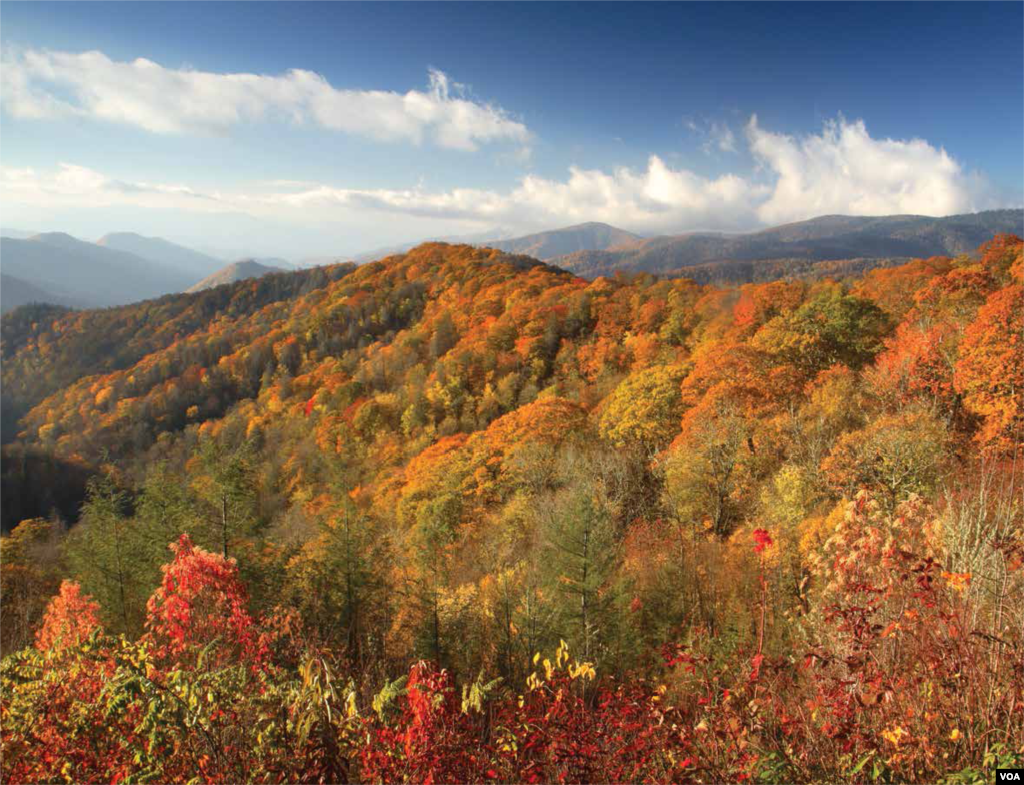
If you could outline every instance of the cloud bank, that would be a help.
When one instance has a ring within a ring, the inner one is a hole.
[[[842,118],[826,122],[820,134],[798,138],[763,130],[754,115],[747,125],[746,131],[751,151],[776,177],[770,197],[758,207],[758,215],[763,223],[773,224],[802,219],[814,215],[837,213],[856,215],[919,214],[938,216],[968,212],[989,206],[982,181],[964,172],[959,164],[942,149],[918,138],[906,141],[871,138],[863,121],[848,122]]]
[[[276,77],[249,73],[225,74],[165,67],[143,57],[129,62],[114,61],[98,50],[80,53],[29,50],[5,53],[0,74],[4,110],[13,117],[36,119],[83,117],[134,126],[156,134],[217,133],[242,123],[271,119],[313,124],[332,130],[387,142],[432,143],[444,148],[472,151],[482,145],[502,142],[528,147],[532,133],[500,107],[471,99],[463,86],[451,81],[442,71],[430,70],[427,90],[392,91],[337,89],[316,73],[296,68]]]
[[[357,218],[394,228],[397,222],[379,222],[382,215],[431,220],[441,235],[448,225],[488,227],[497,224],[525,230],[596,220],[647,233],[674,233],[691,230],[742,231],[826,214],[877,215],[908,213],[942,216],[999,206],[981,179],[968,174],[945,151],[917,138],[905,141],[871,138],[863,122],[840,119],[825,124],[820,133],[796,137],[764,130],[753,116],[745,128],[745,138],[760,170],[749,175],[725,174],[711,179],[671,165],[653,154],[642,169],[623,167],[606,170],[571,168],[564,180],[527,175],[508,191],[467,188],[434,191],[426,189],[359,189],[314,183],[278,181],[201,192],[183,184],[127,182],[69,163],[50,171],[0,168],[0,189],[6,202],[37,207],[115,205],[156,207],[196,212],[240,213],[308,226]]]

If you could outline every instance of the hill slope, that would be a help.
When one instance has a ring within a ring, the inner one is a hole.
[[[616,271],[685,274],[687,268],[724,262],[781,260],[902,259],[940,255],[958,255],[972,250],[998,232],[1024,234],[1024,210],[999,210],[940,218],[921,216],[886,216],[882,217],[826,216],[748,234],[694,233],[650,238],[618,250],[585,250],[550,259],[553,263],[589,278],[612,274]],[[739,273],[726,279],[738,282],[751,276]]]
[[[198,276],[206,276],[218,270],[224,261],[158,237],[147,237],[131,232],[108,233],[96,243],[101,246],[130,253]]]
[[[975,763],[949,718],[969,729],[1014,729],[1015,717],[987,691],[1022,699],[1019,658],[991,659],[993,639],[1021,651],[1024,632],[1001,621],[1005,598],[1020,597],[1019,476],[1024,366],[1020,361],[1022,241],[1002,235],[971,256],[920,260],[844,282],[795,280],[722,288],[648,275],[585,280],[553,266],[491,249],[433,244],[353,270],[306,291],[302,273],[272,276],[101,312],[23,308],[4,318],[4,379],[53,379],[89,350],[96,356],[20,418],[21,439],[3,448],[0,522],[58,513],[75,523],[68,532],[45,520],[21,522],[3,543],[5,621],[0,651],[30,650],[3,661],[15,708],[3,730],[26,781],[55,781],[81,761],[79,735],[62,745],[68,711],[51,720],[54,693],[73,716],[125,718],[114,732],[138,747],[113,746],[118,771],[135,774],[148,749],[136,740],[138,717],[155,716],[156,731],[184,750],[196,726],[135,678],[144,656],[148,675],[205,697],[197,716],[254,756],[216,772],[216,779],[367,781],[423,780],[428,765],[446,781],[861,781],[853,767],[877,754],[880,727],[916,756],[915,738],[936,740],[910,767],[892,755],[892,780],[934,782]],[[547,727],[583,751],[588,770],[544,768]],[[401,686],[390,675],[411,668],[410,688],[375,729],[370,695]],[[315,703],[317,731],[303,737],[258,731]],[[721,739],[755,739],[781,754],[754,770],[747,750],[704,752]],[[30,759],[23,743],[42,726],[68,759]],[[160,781],[178,781],[197,764],[182,752]],[[1018,593],[971,591],[980,574]],[[828,721],[855,747],[820,743]],[[84,779],[113,779],[107,752]],[[309,692],[311,678],[352,687]],[[310,778],[309,760],[332,762]]]
[[[56,296],[74,299],[88,306],[113,306],[183,290],[193,280],[188,273],[134,254],[82,241],[63,233],[45,233],[23,240],[5,237],[0,239],[0,253],[4,273],[15,276]]]
[[[218,286],[275,273],[288,272],[284,268],[268,266],[251,259],[235,262],[222,268],[185,290],[188,293],[194,293]]]
[[[55,305],[28,306],[4,315],[0,323],[0,351],[5,431],[4,440],[10,439],[12,421],[47,396],[87,376],[108,373],[134,365],[147,356],[155,356],[185,337],[203,335],[217,325],[218,339],[202,347],[201,354],[187,355],[193,359],[200,356],[214,362],[228,349],[227,324],[252,319],[256,334],[277,304],[315,292],[348,275],[355,268],[351,263],[261,278],[256,283],[239,283],[190,294],[175,294],[119,307],[73,312]]]

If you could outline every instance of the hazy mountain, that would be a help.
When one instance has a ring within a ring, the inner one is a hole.
[[[280,268],[286,271],[293,271],[302,268],[296,263],[280,257],[247,257],[244,259],[267,267]],[[347,260],[333,259],[329,264],[339,263]]]
[[[23,305],[31,303],[41,303],[71,306],[76,304],[72,299],[56,295],[17,277],[5,274],[0,274],[0,314]]]
[[[233,263],[221,269],[190,287],[184,290],[187,294],[197,292],[218,286],[252,278],[257,278],[271,273],[292,272],[281,267],[270,266],[262,264],[256,260],[248,259]]]
[[[695,233],[650,238],[619,249],[585,250],[550,259],[552,263],[586,277],[609,275],[616,271],[664,273],[679,271],[684,275],[687,268],[724,263],[789,260],[894,259],[960,254],[973,250],[998,232],[1024,234],[1024,209],[990,211],[939,218],[909,215],[874,217],[826,216],[747,234]]]
[[[529,255],[539,259],[546,260],[580,251],[603,250],[630,246],[641,240],[640,236],[604,223],[589,222],[567,227],[504,240],[499,239],[486,241],[484,245],[512,253]]]
[[[74,300],[85,306],[107,306],[132,302],[182,290],[195,280],[188,272],[130,253],[83,241],[66,234],[57,232],[35,235],[28,239],[0,238],[0,262],[3,272],[59,297]]]
[[[112,249],[131,253],[189,273],[201,276],[209,275],[223,266],[225,261],[157,237],[147,237],[131,232],[119,232],[105,235],[96,244]]]

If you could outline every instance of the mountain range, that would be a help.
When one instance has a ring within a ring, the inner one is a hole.
[[[716,278],[716,273],[724,280],[758,279],[756,263],[789,262],[797,270],[807,265],[802,263],[835,260],[899,260],[940,255],[958,255],[972,250],[996,233],[1024,234],[1024,209],[1006,209],[938,218],[912,215],[873,217],[845,216],[825,216],[747,234],[695,233],[639,239],[616,248],[591,248],[544,259],[589,279],[621,271],[690,276],[693,271],[701,278]]]
[[[146,237],[130,232],[109,233],[99,240],[96,244],[112,249],[126,252],[200,276],[210,275],[223,266],[223,260],[171,242],[158,237]]]
[[[528,255],[541,260],[548,260],[582,251],[598,251],[631,246],[642,240],[640,236],[604,223],[588,222],[555,230],[536,233],[509,239],[492,239],[479,244],[512,253]]]
[[[109,233],[93,244],[61,232],[29,233],[4,227],[0,247],[0,261],[3,271],[0,309],[4,312],[28,303],[46,303],[79,308],[109,307],[185,291],[195,291],[225,283],[288,269],[290,264],[282,259],[249,259],[224,266],[226,261],[158,237],[147,237],[131,232]]]
[[[500,229],[437,240],[493,248],[512,254],[530,256],[590,279],[621,272],[655,274],[723,284],[764,281],[787,277],[853,274],[874,267],[889,266],[911,258],[967,253],[998,232],[1024,235],[1024,209],[1006,209],[938,218],[910,215],[871,217],[832,215],[744,234],[696,232],[647,238],[609,224],[592,222],[521,236]],[[294,264],[279,258],[248,258],[230,264],[205,253],[158,238],[127,232],[109,233],[94,244],[57,231],[33,235],[6,229],[2,231],[23,236],[2,237],[3,311],[35,300],[73,307],[108,307],[179,292],[190,292],[293,268]],[[353,256],[353,262],[363,263],[407,252],[418,243],[405,243]],[[331,264],[347,258],[338,255],[304,259],[300,266]]]
[[[103,307],[141,300],[184,289],[195,282],[195,275],[174,265],[96,243],[86,242],[60,232],[50,232],[33,236],[27,239],[0,237],[0,260],[4,274],[11,275],[51,295],[59,301],[72,300],[84,306]]]

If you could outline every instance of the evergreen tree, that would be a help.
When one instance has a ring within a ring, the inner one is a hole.
[[[558,636],[575,642],[575,649],[586,658],[596,657],[602,643],[610,639],[611,592],[608,582],[613,570],[616,551],[613,517],[594,482],[585,479],[559,492],[552,500],[544,527],[545,565],[550,588],[562,598],[556,618]]]
[[[258,521],[258,495],[257,466],[252,443],[248,441],[233,449],[227,448],[215,439],[206,439],[200,443],[198,457],[203,472],[193,483],[206,507],[208,533],[206,539],[220,550],[225,558],[229,557],[231,543],[234,538],[252,533]]]
[[[110,629],[132,635],[141,633],[146,600],[154,584],[147,568],[149,551],[134,520],[128,515],[128,495],[106,476],[91,481],[79,524],[72,530],[66,543],[66,553],[70,569],[87,593],[96,598],[108,615],[107,624]]]

